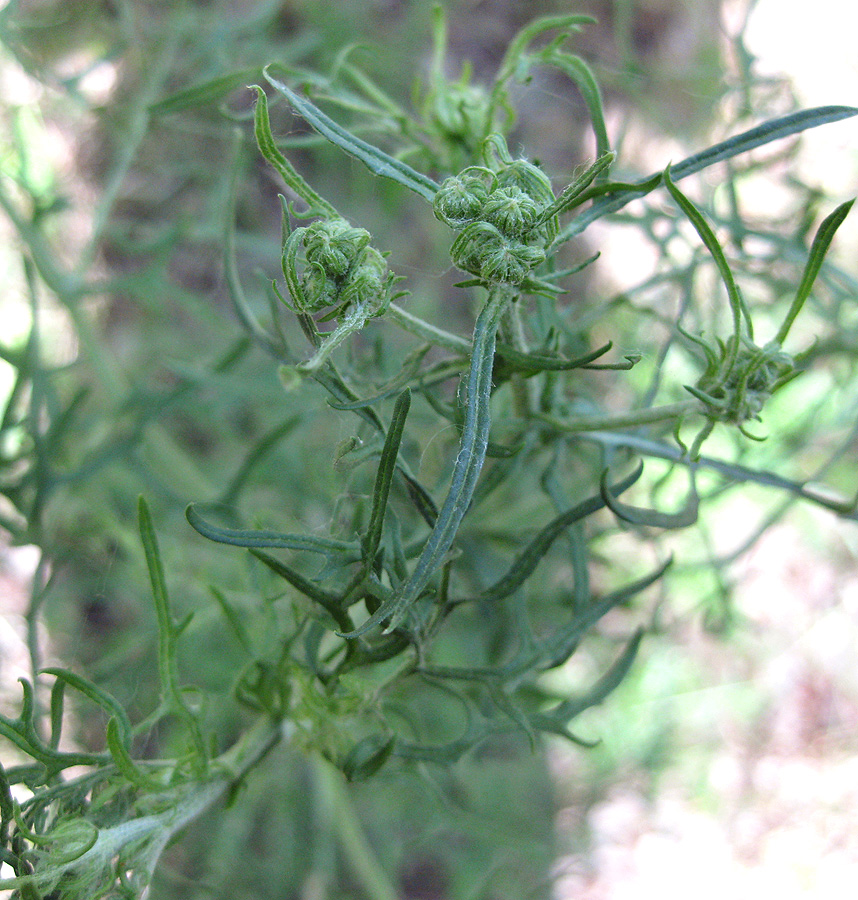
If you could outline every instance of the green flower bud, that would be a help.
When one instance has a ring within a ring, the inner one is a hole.
[[[317,312],[338,303],[338,295],[340,291],[340,286],[325,270],[318,262],[308,263],[304,273],[301,284],[307,306],[306,312]]]
[[[539,205],[527,194],[515,185],[496,189],[488,196],[483,209],[483,218],[494,225],[504,235],[510,238],[525,239],[532,230],[542,211]]]
[[[525,193],[539,205],[544,207],[551,204],[555,199],[551,183],[547,175],[537,166],[523,159],[518,159],[508,164],[497,173],[497,183],[500,188],[516,187]]]
[[[487,246],[481,260],[480,273],[486,281],[513,284],[521,284],[535,267],[545,260],[545,253],[540,248],[526,245],[514,240],[504,240],[492,247]]]
[[[454,228],[460,228],[482,217],[483,206],[490,191],[482,178],[477,173],[469,173],[467,170],[459,175],[447,178],[436,193],[434,200],[434,211],[437,218]]]
[[[370,247],[365,252],[363,257],[351,272],[341,292],[340,299],[343,307],[355,303],[366,305],[379,311],[385,310],[389,301],[390,274],[384,257],[376,250]],[[373,312],[373,316],[379,313]]]
[[[353,227],[343,219],[318,220],[307,228],[303,238],[305,253],[308,264],[320,266],[327,276],[334,279],[343,278],[365,247],[370,243],[371,235],[363,229]]]
[[[462,231],[451,247],[451,256],[458,267],[487,281],[497,283],[520,284],[527,278],[531,270],[545,260],[545,251],[539,247],[528,245],[516,239],[507,238],[493,225],[487,222],[480,221],[471,224]]]
[[[483,134],[489,107],[489,98],[485,90],[478,86],[458,84],[447,84],[434,96],[430,116],[440,132],[450,138],[467,142],[473,134]]]

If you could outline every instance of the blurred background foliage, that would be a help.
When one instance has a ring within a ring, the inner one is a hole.
[[[261,520],[323,525],[351,485],[319,451],[350,437],[349,425],[325,413],[322,391],[285,394],[268,359],[251,346],[235,319],[224,271],[225,238],[233,227],[238,272],[252,303],[266,307],[268,277],[279,268],[280,187],[250,140],[251,85],[271,60],[327,71],[344,45],[355,43],[354,58],[390,95],[404,99],[430,63],[430,4],[416,0],[255,0],[208,2],[10,0],[0,11],[3,204],[10,219],[0,247],[2,338],[4,529],[14,544],[39,546],[41,555],[24,618],[33,659],[79,667],[142,719],[152,704],[156,634],[133,511],[140,492],[153,504],[176,613],[196,612],[182,647],[183,676],[207,697],[207,714],[226,741],[242,727],[227,696],[242,655],[206,585],[216,584],[242,611],[260,643],[268,633],[264,617],[245,605],[250,566],[187,529],[182,513],[188,502],[241,502]],[[170,851],[151,898],[532,898],[549,896],[558,848],[553,820],[561,801],[545,753],[532,754],[523,740],[494,744],[446,770],[394,768],[347,791],[325,768],[283,749],[242,788],[230,809],[211,812]],[[452,66],[471,58],[477,79],[495,67],[513,32],[539,14],[591,12],[599,21],[581,34],[577,50],[597,71],[624,170],[645,174],[754,120],[788,111],[795,105],[786,83],[756,77],[740,35],[723,32],[718,0],[645,0],[511,3],[446,1]],[[816,321],[838,324],[842,346],[816,347],[836,362],[766,414],[766,428],[778,437],[751,448],[757,468],[819,473],[845,494],[854,480],[854,434],[843,424],[856,419],[854,275],[842,274],[802,323],[809,343]],[[290,134],[295,163],[314,186],[390,250],[393,269],[409,276],[413,308],[435,321],[454,280],[446,270],[446,235],[399,192],[318,142],[281,107],[273,108],[275,134]],[[593,806],[623,770],[644,773],[654,787],[680,747],[673,714],[638,715],[644,699],[699,686],[699,674],[655,641],[605,717],[593,719],[587,734],[606,743],[572,765],[574,802]],[[583,288],[611,302],[613,339],[624,351],[657,344],[668,315],[658,308],[695,289],[680,263],[642,274],[643,291],[631,291],[635,270],[671,255],[661,227],[630,211],[625,220],[643,241],[624,271],[610,271],[611,253]],[[743,548],[713,533],[717,516],[664,549],[685,542],[669,586],[678,599],[653,614],[652,631],[695,629],[702,623],[727,638],[734,624],[730,562]],[[594,155],[585,106],[560,78],[546,73],[520,89],[517,141],[562,179]],[[738,262],[762,292],[788,294],[823,198],[813,185],[792,182],[787,204],[754,224],[790,236],[760,244],[756,235],[734,234]],[[762,526],[781,516],[793,500],[757,486],[740,491],[746,518]],[[628,375],[631,387],[644,396],[658,384],[658,360],[645,361]],[[708,186],[727,226],[741,201],[731,184]],[[100,742],[104,723],[81,707],[76,739],[84,744]],[[765,165],[783,180],[794,145],[769,150]],[[755,698],[738,690],[733,702],[750,718],[760,713]],[[643,306],[652,323],[652,337],[637,333]],[[169,746],[169,734],[152,734],[152,751]],[[735,509],[735,492],[724,491],[724,515]],[[371,327],[363,351],[374,353]],[[237,157],[236,189],[228,176]]]

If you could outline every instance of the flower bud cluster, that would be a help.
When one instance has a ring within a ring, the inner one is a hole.
[[[480,135],[484,133],[489,113],[490,99],[486,91],[478,86],[467,84],[452,84],[446,83],[443,89],[434,94],[429,113],[432,122],[438,131],[449,144],[467,147],[474,142],[474,135]]]
[[[521,285],[545,258],[545,249],[556,234],[556,219],[548,212],[555,198],[548,178],[538,167],[524,160],[510,160],[498,172],[482,166],[470,167],[444,181],[435,196],[434,209],[436,217],[459,232],[451,250],[452,259],[458,267],[488,282]]]
[[[781,349],[779,344],[771,343],[761,348],[748,341],[740,350],[728,374],[716,381],[703,376],[694,393],[706,403],[707,413],[714,419],[740,424],[750,419],[758,419],[763,407],[776,388],[789,379],[794,371],[794,363],[792,357]]]
[[[366,230],[353,227],[343,219],[333,218],[318,221],[292,235],[293,239],[301,238],[306,264],[300,283],[299,297],[294,299],[303,312],[319,312],[329,309],[321,322],[339,317],[354,303],[377,308],[372,314],[378,314],[384,310],[390,297],[390,287],[394,279],[382,254],[370,245],[371,237]]]

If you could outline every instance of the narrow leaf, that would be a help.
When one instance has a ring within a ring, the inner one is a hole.
[[[68,670],[54,667],[50,667],[42,670],[45,674],[49,674],[64,682],[91,700],[109,715],[115,721],[118,735],[126,744],[130,741],[131,727],[127,714],[121,704],[108,693],[88,680]]]
[[[503,364],[503,369],[530,374],[535,374],[545,371],[566,371],[578,368],[590,368],[592,363],[612,349],[613,345],[610,341],[595,350],[575,359],[567,359],[536,354],[524,353],[515,349],[511,345],[499,342],[497,346],[497,354]]]
[[[177,679],[175,669],[176,661],[175,640],[175,626],[171,615],[165,578],[156,536],[148,506],[142,496],[138,499],[138,517],[139,529],[150,580],[158,626],[159,642],[159,669],[163,697],[171,702],[178,696]]]
[[[507,82],[521,73],[523,62],[526,70],[528,61],[525,55],[529,44],[535,39],[546,32],[555,29],[569,35],[581,30],[581,26],[597,22],[592,16],[580,14],[568,14],[539,18],[519,30],[510,42],[499,68],[493,93],[493,103],[499,102]]]
[[[341,607],[341,597],[331,592],[326,591],[307,579],[291,567],[258,549],[250,548],[249,552],[272,571],[290,584],[306,597],[320,605],[324,610],[328,612],[341,629],[348,630],[353,627],[350,617]]]
[[[664,173],[665,184],[670,194],[694,227],[713,259],[727,291],[733,319],[733,339],[729,345],[727,360],[726,371],[730,372],[737,351],[741,328],[741,320],[745,306],[724,253],[713,231],[699,210],[675,185],[671,176],[671,168],[669,165]],[[750,319],[747,325],[750,329]]]
[[[238,641],[247,655],[252,657],[254,653],[252,643],[239,613],[227,600],[223,593],[214,586],[209,586],[209,590],[220,608],[225,618],[232,629]]]
[[[809,109],[768,121],[691,156],[671,167],[671,171],[674,182],[705,169],[714,164],[730,159],[759,147],[822,125],[838,121],[858,114],[858,108],[843,106],[827,106]],[[575,218],[558,236],[555,243],[567,241],[581,233],[593,222],[624,207],[635,199],[644,196],[660,184],[660,172],[640,182],[638,190],[627,191],[617,196],[609,195]]]
[[[234,503],[254,469],[279,442],[283,438],[294,430],[301,421],[301,416],[291,416],[263,436],[249,452],[227,485],[218,501],[225,506],[229,506]]]
[[[253,338],[262,346],[276,355],[278,347],[266,330],[259,322],[248,301],[240,278],[237,259],[235,231],[236,227],[235,214],[240,175],[242,171],[242,155],[236,147],[231,167],[229,182],[229,199],[223,228],[224,250],[224,274],[229,296],[232,302],[233,309],[239,321]],[[239,131],[238,140],[242,139]]]
[[[395,738],[391,737],[386,738],[373,735],[365,738],[356,744],[351,750],[342,764],[343,773],[348,781],[352,782],[366,779],[375,774],[389,758],[395,746]]]
[[[406,418],[410,409],[411,397],[410,389],[406,389],[399,396],[395,404],[392,418],[381,454],[374,487],[372,509],[366,535],[363,542],[366,561],[371,565],[377,552],[381,539],[385,513],[387,507],[393,475],[395,471]]]
[[[582,712],[603,702],[609,694],[613,692],[627,674],[637,654],[643,635],[643,629],[638,629],[627,643],[621,654],[587,693],[580,697],[569,699],[546,715],[546,719],[567,723]]]
[[[770,120],[687,158],[671,168],[673,176],[676,181],[706,168],[712,165],[773,142],[816,127],[841,120],[858,114],[858,108],[843,106],[826,106],[802,110],[776,119]]]
[[[187,522],[201,535],[215,542],[246,548],[278,548],[327,554],[331,552],[354,553],[358,550],[356,543],[343,541],[311,535],[285,533],[267,530],[239,529],[217,526],[206,520],[199,512],[196,504],[190,504],[185,511]]]
[[[278,172],[287,186],[307,204],[308,209],[300,215],[307,216],[316,216],[339,217],[336,209],[310,187],[278,149],[271,132],[267,98],[261,87],[255,85],[251,87],[257,92],[257,101],[254,117],[255,136],[261,153]]]
[[[572,524],[592,514],[606,506],[605,498],[600,495],[589,498],[560,514],[541,530],[514,561],[506,575],[481,592],[475,599],[481,601],[494,601],[499,600],[517,590],[530,576],[556,539]],[[617,496],[627,489],[638,480],[643,470],[642,465],[622,481],[608,489],[612,496]]]
[[[795,298],[775,339],[776,344],[783,344],[794,321],[808,297],[836,232],[850,211],[854,203],[854,199],[840,205],[823,220],[814,238],[806,265]]]
[[[347,153],[360,161],[375,174],[392,180],[415,192],[431,203],[439,187],[433,180],[351,133],[334,121],[308,100],[289,89],[285,84],[274,77],[266,68],[264,74],[269,83],[287,98],[295,110],[321,135]]]
[[[251,67],[226,74],[195,84],[174,93],[149,106],[149,112],[154,115],[170,114],[201,106],[210,104],[221,99],[234,90],[247,84],[248,81],[258,77],[260,72],[259,67]]]
[[[468,378],[467,405],[461,443],[446,499],[409,579],[398,586],[389,600],[381,605],[358,629],[342,636],[353,638],[365,633],[389,617],[388,632],[396,626],[422,591],[450,549],[473,496],[486,455],[491,419],[490,405],[495,342],[501,316],[511,299],[511,294],[506,290],[497,287],[489,296],[475,324],[472,355]]]
[[[680,529],[692,525],[697,521],[699,502],[693,470],[691,474],[689,495],[683,508],[677,512],[669,513],[629,505],[621,502],[614,497],[606,482],[607,474],[607,468],[602,476],[601,482],[603,499],[608,507],[620,519],[635,525],[643,525],[666,529]]]
[[[546,62],[560,69],[574,82],[587,105],[596,142],[596,156],[602,158],[611,150],[604,115],[604,108],[600,89],[597,81],[589,65],[578,56],[556,51],[546,57]],[[606,176],[606,172],[598,172],[595,176],[598,182]]]
[[[107,745],[116,767],[129,782],[142,790],[150,792],[159,792],[164,790],[165,785],[147,776],[136,764],[129,753],[126,742],[116,719],[112,718],[107,722],[106,735]]]
[[[56,679],[51,689],[50,712],[50,721],[51,725],[50,740],[50,747],[55,750],[58,748],[62,730],[64,709],[64,698],[66,682],[61,679]]]
[[[565,188],[551,205],[545,210],[537,221],[537,224],[546,222],[554,216],[559,215],[572,209],[584,202],[586,189],[599,177],[605,175],[617,156],[612,152],[608,152],[602,156],[571,184]]]

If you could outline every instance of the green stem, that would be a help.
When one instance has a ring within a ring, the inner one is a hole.
[[[546,414],[537,414],[535,418],[549,426],[555,431],[565,433],[576,433],[596,431],[606,431],[632,427],[670,420],[699,411],[700,403],[696,400],[689,400],[643,410],[632,411],[623,414],[603,416],[586,416],[564,419]]]
[[[510,380],[516,412],[521,418],[528,419],[536,406],[535,383],[518,372],[511,375]],[[529,351],[519,304],[513,304],[509,309],[510,338],[513,347],[523,355],[527,355]]]
[[[316,778],[334,829],[338,835],[344,855],[363,889],[362,894],[370,900],[397,900],[399,894],[382,867],[367,839],[344,782],[342,773],[319,757],[313,757]]]
[[[385,313],[385,317],[391,320],[405,330],[433,344],[460,355],[471,355],[471,342],[465,338],[443,330],[404,310],[395,303],[390,303]]]

